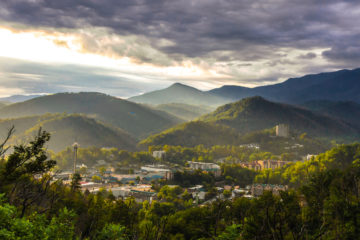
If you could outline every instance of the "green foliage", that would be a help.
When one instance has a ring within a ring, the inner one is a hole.
[[[103,229],[97,234],[96,239],[99,240],[126,240],[125,227],[118,224],[106,224]]]
[[[215,178],[213,174],[204,172],[200,171],[202,170],[197,170],[192,172],[188,171],[184,171],[182,172],[178,171],[174,173],[174,177],[172,181],[170,181],[171,183],[180,185],[180,186],[184,187],[188,187],[192,186],[196,184],[203,184],[207,186],[209,185],[210,186],[214,185],[215,181]]]
[[[273,170],[273,171],[266,170],[261,172],[260,174],[256,176],[255,181],[263,183],[284,184],[288,184],[291,186],[298,187],[305,182],[309,180],[311,176],[321,171],[332,169],[345,169],[355,161],[360,160],[360,144],[356,143],[357,144],[345,145],[341,145],[330,150],[324,153],[319,155],[314,159],[308,161],[302,162],[298,162],[287,165],[285,167]]]
[[[131,165],[138,164],[146,164],[153,163],[155,160],[149,152],[131,152],[124,150],[120,150],[116,148],[107,148],[91,147],[86,148],[78,148],[78,161],[85,164],[90,167],[97,163],[96,161],[101,160],[105,160],[109,165],[121,167],[128,167],[131,163]],[[56,160],[60,168],[67,168],[71,167],[72,162],[74,155],[73,148],[70,147],[58,153],[53,153],[52,158]],[[129,172],[123,172],[127,174]]]
[[[254,180],[257,173],[253,171],[246,168],[241,167],[240,165],[233,164],[229,165],[225,164],[221,166],[222,168],[222,174],[227,182],[227,184],[234,184],[239,185],[243,187],[252,183],[253,183]]]
[[[218,240],[236,240],[240,239],[241,225],[234,224],[232,225],[227,227],[224,232],[223,232],[215,239]]]
[[[33,141],[32,141],[27,145],[23,145],[15,146],[13,153],[9,155],[6,162],[4,167],[0,169],[0,186],[6,184],[12,183],[21,177],[26,175],[30,175],[41,174],[46,172],[56,165],[56,161],[46,159],[48,158],[44,148],[44,144],[50,139],[50,134],[46,132],[39,129],[38,133]]]
[[[48,139],[47,132],[39,132],[38,136],[28,145],[17,146],[5,161],[1,163],[0,177],[2,186],[0,196],[0,239],[6,239],[84,239],[164,239],[288,239],[357,239],[360,235],[360,191],[359,187],[360,177],[360,144],[345,145],[339,146],[306,163],[297,163],[279,170],[280,175],[275,171],[267,171],[259,175],[270,181],[276,176],[280,176],[280,181],[300,175],[302,179],[295,180],[299,187],[275,195],[268,191],[257,199],[237,198],[230,200],[216,200],[205,203],[200,206],[194,205],[188,192],[180,187],[163,186],[159,191],[157,201],[137,203],[133,197],[125,200],[111,198],[111,192],[101,191],[97,194],[83,193],[76,188],[51,181],[46,163],[43,146]],[[236,165],[225,165],[221,167],[227,181],[240,181],[245,174],[253,174]],[[193,180],[214,182],[214,176],[197,171],[193,173],[180,173],[178,181]],[[13,167],[15,176],[5,176],[7,163],[13,166],[16,159],[18,163],[24,163],[21,168]],[[218,193],[210,183],[207,187],[209,200]],[[30,168],[24,167],[31,161]],[[231,192],[224,192],[225,197]]]
[[[37,215],[33,217],[26,218],[17,216],[17,208],[4,202],[4,194],[0,194],[0,239],[7,240],[23,239],[30,240],[36,240],[40,239],[51,240],[65,240],[74,239],[75,234],[74,229],[74,224],[75,214],[65,208],[61,210],[57,216],[52,217],[51,221],[49,222],[45,219],[43,215]]]
[[[237,132],[230,128],[223,125],[207,123],[199,121],[193,121],[191,122],[185,123],[169,129],[161,133],[153,135],[144,140],[139,143],[140,146],[161,145],[178,145],[188,147],[192,147],[201,144],[205,146],[222,145],[237,145],[240,141],[240,136]]]

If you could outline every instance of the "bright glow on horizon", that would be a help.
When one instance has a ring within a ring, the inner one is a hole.
[[[115,71],[120,71],[126,75],[126,73],[132,74],[141,72],[146,74],[155,75],[161,78],[173,77],[194,78],[204,78],[208,77],[215,78],[226,77],[213,70],[207,71],[189,62],[179,66],[170,66],[166,67],[156,66],[149,64],[135,64],[129,57],[114,58],[85,52],[79,39],[69,34],[57,34],[51,35],[44,32],[14,32],[5,28],[0,28],[0,56],[49,64],[69,64],[91,66],[104,68]],[[133,77],[134,81],[138,77]],[[113,74],[112,71],[108,74]],[[144,80],[142,76],[140,79]]]

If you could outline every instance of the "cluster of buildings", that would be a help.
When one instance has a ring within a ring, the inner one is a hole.
[[[54,176],[55,179],[62,179],[65,184],[70,184],[72,174],[77,171],[83,175],[83,181],[80,183],[82,191],[87,191],[96,193],[105,189],[110,192],[117,198],[124,198],[133,197],[137,201],[142,202],[146,200],[150,202],[157,198],[157,193],[152,187],[151,183],[157,180],[171,180],[174,176],[174,172],[179,169],[174,169],[162,164],[145,165],[130,174],[121,174],[111,167],[108,167],[99,172],[98,168],[108,165],[105,161],[99,160],[92,168],[87,170],[85,175],[82,170],[88,167],[82,163],[82,165],[76,164],[77,155],[75,148],[74,165],[74,169],[70,172],[56,173]],[[231,198],[242,196],[251,198],[260,196],[265,191],[271,191],[276,194],[287,189],[288,186],[263,184],[254,184],[242,190],[239,186],[227,186],[217,187],[218,196],[223,197],[224,189],[231,193]],[[214,163],[187,161],[187,167],[181,169],[185,171],[199,171],[211,173],[216,177],[221,177],[221,167]],[[241,163],[241,166],[258,171],[266,169],[273,169],[280,168],[290,162],[275,160],[259,160],[248,163]],[[202,185],[197,185],[186,189],[197,202],[205,200],[206,192]],[[158,159],[164,159],[166,155],[166,151],[155,151],[151,154]],[[286,131],[280,126],[278,130],[280,135],[286,135]],[[258,148],[258,145],[249,145],[248,148]]]
[[[279,195],[280,191],[285,191],[289,188],[288,187],[287,185],[267,184],[263,184],[257,183],[256,184],[252,184],[252,185],[248,187],[252,196],[257,197],[262,196],[265,191],[269,191],[273,193],[275,195]]]
[[[265,170],[266,169],[270,169],[274,170],[275,169],[280,168],[291,162],[287,161],[275,160],[255,160],[257,161],[239,163],[241,166],[245,168],[251,169],[257,171]]]

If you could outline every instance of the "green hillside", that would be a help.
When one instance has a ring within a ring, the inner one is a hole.
[[[177,117],[188,121],[193,120],[197,118],[214,110],[213,108],[207,106],[201,105],[194,105],[179,103],[171,103],[167,104],[164,104],[158,105],[154,108],[164,111],[176,116]]]
[[[75,141],[79,143],[81,147],[88,147],[92,146],[101,147],[116,147],[121,149],[132,150],[136,149],[136,140],[128,134],[118,128],[114,128],[106,125],[94,119],[82,115],[76,114],[69,115],[65,114],[47,114],[42,116],[34,116],[3,120],[0,121],[0,132],[1,136],[5,136],[9,128],[13,125],[15,126],[15,133],[11,139],[10,144],[21,143],[33,138],[40,127],[45,130],[51,133],[51,139],[47,147],[52,150],[57,151],[63,150],[67,147],[72,145]]]
[[[14,118],[35,115],[42,115],[46,113],[78,113],[85,114],[109,124],[122,129],[139,138],[147,136],[173,126],[181,121],[177,118],[162,111],[152,109],[148,107],[100,93],[94,93],[85,92],[81,93],[62,93],[35,98],[27,101],[13,104],[0,109],[0,116],[3,118]]]
[[[312,136],[327,137],[344,137],[359,136],[359,129],[344,121],[315,113],[306,109],[301,108],[285,104],[277,103],[268,101],[261,97],[250,97],[234,103],[224,105],[220,107],[213,112],[200,118],[202,121],[220,124],[228,126],[237,130],[241,133],[245,133],[249,132],[273,127],[278,124],[283,123],[289,125],[291,129],[302,132],[306,132]]]
[[[232,129],[228,127],[215,124],[198,121],[191,121],[193,122],[184,123],[173,128],[167,130],[155,135],[153,135],[144,140],[140,142],[140,146],[161,145],[178,145],[192,147],[201,144],[205,146],[222,145],[235,145],[239,143],[240,139],[240,135],[238,134]]]
[[[175,83],[169,87],[164,89],[146,93],[142,95],[129,98],[129,100],[134,102],[148,104],[159,105],[157,104],[179,103],[183,103],[193,105],[219,106],[226,103],[231,101],[225,97],[216,96],[210,93],[201,91],[195,88],[179,83]]]

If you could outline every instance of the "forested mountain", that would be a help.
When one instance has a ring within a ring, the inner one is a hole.
[[[230,101],[225,97],[216,96],[210,93],[201,91],[195,88],[179,83],[175,83],[169,87],[164,89],[146,93],[142,95],[129,98],[128,100],[135,102],[149,104],[154,104],[154,105],[158,104],[179,103],[183,103],[193,105],[199,105],[218,106]]]
[[[278,124],[283,123],[289,125],[292,132],[299,134],[306,132],[309,136],[316,137],[332,137],[338,139],[353,139],[359,137],[360,133],[359,128],[349,123],[342,120],[313,112],[307,109],[290,105],[268,101],[261,97],[250,97],[234,103],[224,105],[218,108],[213,112],[199,118],[200,121],[185,123],[149,137],[140,143],[142,145],[170,145],[193,146],[201,144],[208,146],[230,144],[237,145],[246,140],[242,138],[247,133],[272,128]]]
[[[160,131],[170,127],[180,122],[177,118],[162,111],[152,109],[148,107],[100,93],[82,92],[84,93],[62,93],[35,98],[27,101],[13,104],[0,109],[0,116],[3,118],[13,118],[34,115],[41,115],[47,113],[80,113],[85,114],[122,129],[137,137],[143,137]]]
[[[171,103],[167,104],[163,104],[155,106],[156,109],[164,111],[176,116],[176,117],[189,121],[201,116],[214,110],[213,108],[203,105],[194,105],[179,103]]]
[[[220,88],[211,90],[208,93],[221,97],[228,97],[233,100],[237,100],[248,97],[255,96],[261,96],[267,99],[277,101],[288,103],[302,103],[306,101],[315,100],[349,101],[354,101],[360,103],[360,69],[355,69],[353,70],[340,70],[340,71],[324,73],[308,75],[297,78],[291,78],[284,82],[277,84],[252,88],[246,88],[238,86],[224,86]]]
[[[337,118],[342,119],[358,127],[360,127],[360,104],[356,103],[357,102],[345,101],[341,101],[337,102],[324,100],[320,100],[316,101],[310,101],[303,104],[301,105],[315,112],[323,114],[329,116]]]
[[[344,121],[315,113],[306,109],[286,104],[272,102],[258,96],[256,97],[247,98],[234,103],[224,105],[220,107],[213,112],[200,118],[203,121],[225,125],[235,129],[242,133],[269,128],[270,128],[280,123],[288,124],[291,129],[307,133],[314,136],[329,137],[336,137],[355,136],[359,135],[359,129]]]
[[[237,132],[230,128],[222,125],[215,124],[198,121],[191,121],[193,122],[184,123],[180,125],[162,132],[158,134],[153,135],[142,141],[140,143],[141,146],[159,145],[189,146],[190,147],[202,144],[205,146],[222,145],[235,145],[239,144],[240,136]]]
[[[36,134],[40,127],[44,130],[48,131],[51,135],[51,139],[48,144],[48,148],[55,151],[59,151],[71,146],[74,142],[78,142],[81,147],[97,146],[98,147],[116,147],[120,149],[132,150],[136,150],[136,143],[135,139],[121,129],[108,126],[94,119],[78,114],[45,114],[47,115],[24,117],[13,119],[0,120],[0,135],[4,137],[13,124],[15,127],[15,133],[12,137],[9,143],[12,144],[17,143],[17,144],[25,142],[32,138]]]

